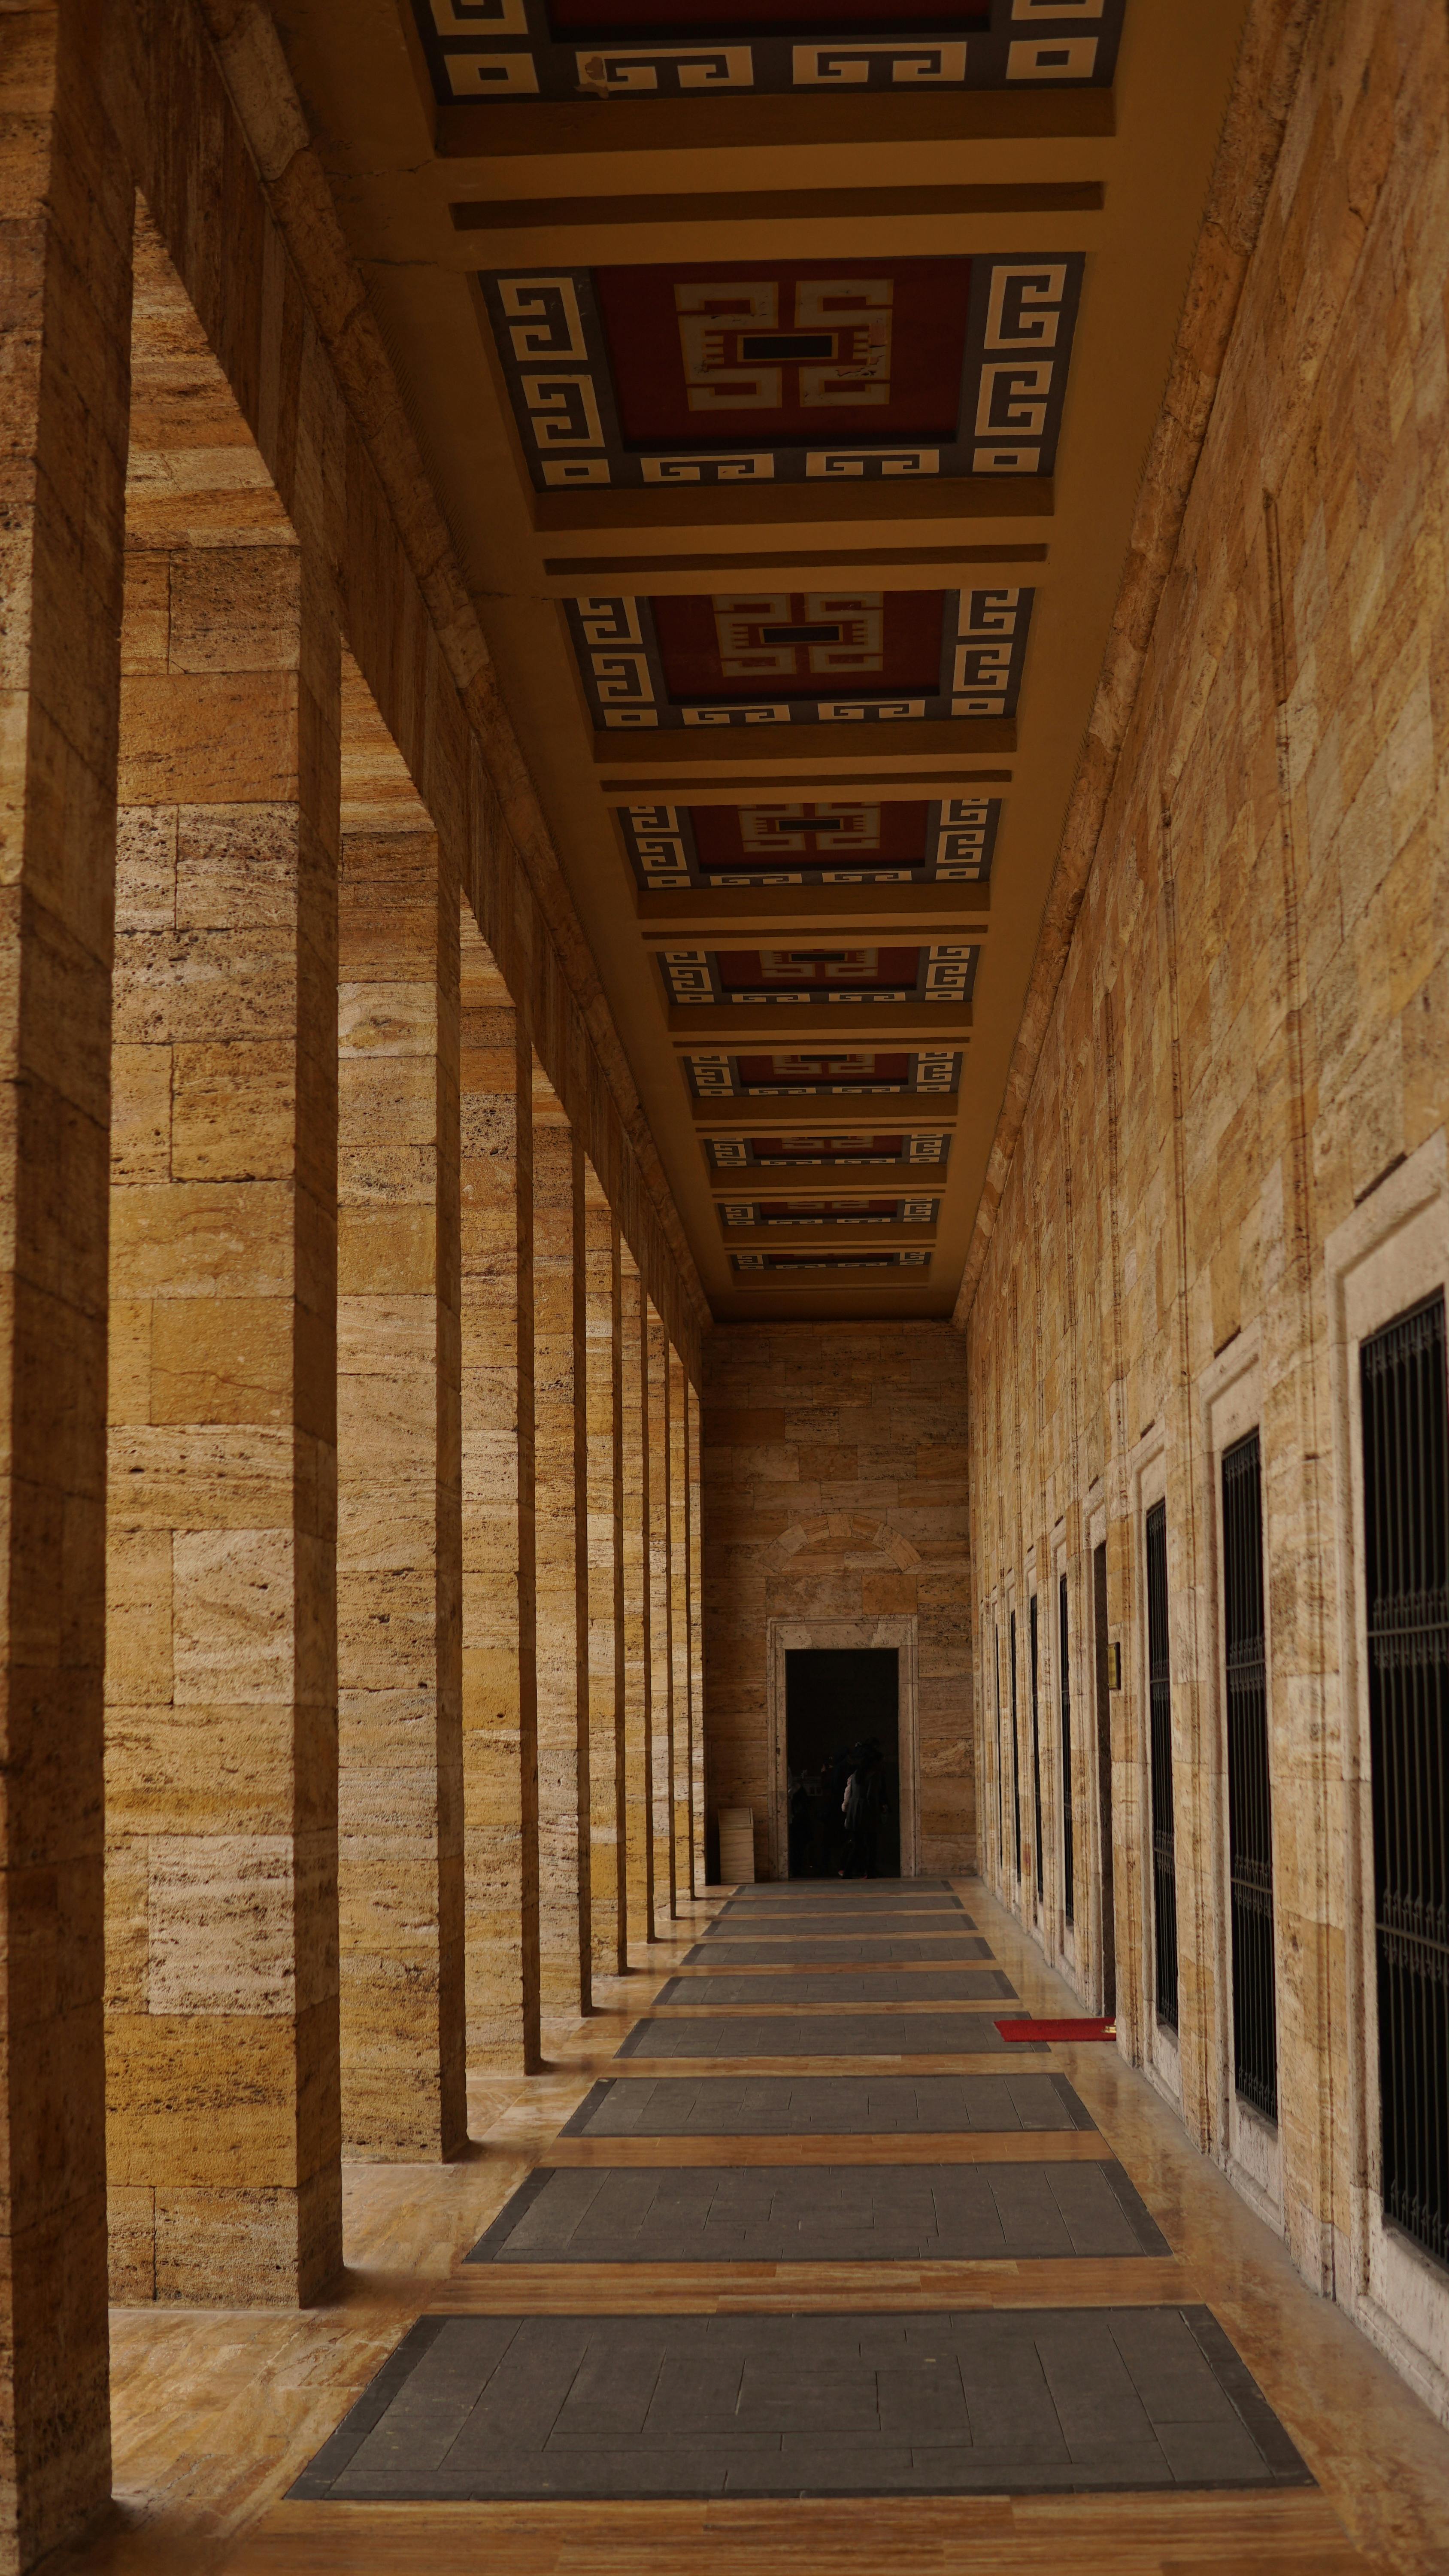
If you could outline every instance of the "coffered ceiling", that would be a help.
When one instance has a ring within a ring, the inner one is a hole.
[[[710,1298],[720,1316],[944,1314],[958,1287],[1228,91],[1245,2],[1240,0],[626,0],[278,0],[278,22]]]

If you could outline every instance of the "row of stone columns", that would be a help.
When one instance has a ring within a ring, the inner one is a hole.
[[[342,2158],[453,2158],[466,2141],[469,2070],[538,2067],[548,2024],[573,2022],[700,1878],[697,1404],[597,1171],[537,1051],[528,974],[503,975],[460,888],[458,819],[427,809],[345,644],[333,470],[344,444],[335,386],[299,361],[285,424],[306,509],[284,506],[144,208],[137,208],[129,395],[126,368],[134,197],[69,13],[25,24],[7,256],[6,505],[0,1040],[6,1461],[4,1943],[6,2301],[0,2309],[0,2558],[23,2567],[82,2522],[106,2491],[106,2202],[114,2295],[195,2303],[313,2300],[340,2271]]]

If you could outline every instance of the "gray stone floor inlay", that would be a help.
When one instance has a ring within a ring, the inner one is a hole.
[[[1117,2258],[1167,2254],[1171,2249],[1121,2167],[1113,2162],[839,2166],[541,2169],[528,2177],[465,2259],[474,2263],[902,2262]]]
[[[1064,2075],[1023,2071],[1009,2075],[907,2075],[608,2078],[596,2084],[561,2129],[562,2136],[630,2137],[721,2136],[802,2137],[850,2135],[1092,2130],[1096,2125]]]
[[[1017,1991],[998,1967],[944,1966],[940,1969],[892,1973],[884,1969],[866,1969],[857,1974],[827,1975],[788,1970],[778,1975],[721,1973],[669,1979],[655,1998],[657,2004],[702,2006],[779,2004],[822,2005],[953,2002],[1017,1999]]]
[[[727,1902],[740,1904],[806,1900],[823,1897],[845,1901],[863,1896],[945,1896],[956,1902],[950,1883],[943,1878],[826,1878],[765,1881],[738,1888]]]
[[[891,2315],[672,2317],[422,2317],[290,2493],[295,2498],[370,2501],[900,2494],[1305,2486],[1313,2481],[1287,2434],[1209,2310],[1198,2306]]]
[[[874,1936],[755,1940],[730,1935],[696,1943],[686,1955],[684,1965],[789,1967],[801,1963],[813,1965],[878,1961],[952,1961],[992,1958],[988,1942],[980,1936],[964,1937],[952,1933],[893,1938]]]
[[[816,1938],[829,1934],[833,1939],[899,1937],[956,1937],[973,1929],[970,1916],[963,1915],[893,1912],[865,1913],[850,1917],[802,1913],[765,1917],[753,1914],[724,1916],[701,1937],[709,1944],[762,1937]]]
[[[740,2016],[714,2020],[679,2015],[638,2021],[616,2051],[616,2057],[748,2058],[761,2057],[972,2054],[1045,2048],[1046,2043],[1003,2041],[989,2012],[968,2015],[944,2009],[936,2013],[908,2015],[863,2012],[810,2018]]]

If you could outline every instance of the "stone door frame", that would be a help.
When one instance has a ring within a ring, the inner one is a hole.
[[[920,1872],[920,1778],[917,1613],[872,1619],[842,1620],[773,1617],[767,1620],[767,1727],[769,1802],[767,1821],[769,1870],[772,1879],[788,1878],[788,1777],[785,1655],[792,1650],[896,1649],[898,1660],[898,1738],[901,1875],[910,1878]]]

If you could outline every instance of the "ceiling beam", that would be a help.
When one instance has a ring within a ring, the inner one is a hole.
[[[436,150],[444,160],[476,160],[486,171],[500,159],[682,151],[695,161],[702,152],[772,146],[794,148],[1100,137],[1115,134],[1115,99],[1108,89],[951,91],[917,99],[871,91],[857,98],[761,94],[735,98],[691,98],[678,106],[666,99],[447,103],[436,108]]]
[[[690,536],[705,528],[807,529],[818,543],[820,528],[891,527],[935,523],[946,546],[960,525],[997,522],[1005,529],[1053,518],[1054,486],[1050,476],[998,475],[843,480],[826,476],[803,481],[592,488],[530,495],[534,528],[541,533],[563,536],[594,529],[657,544],[674,528]]]
[[[794,1251],[866,1251],[874,1249],[918,1248],[935,1245],[936,1229],[928,1225],[846,1220],[841,1223],[731,1227],[722,1230],[722,1239],[728,1251],[771,1249]]]
[[[821,884],[810,881],[800,884],[640,893],[635,907],[645,947],[651,950],[742,937],[749,931],[816,936],[837,930],[898,941],[907,930],[914,938],[957,938],[969,924],[975,936],[983,935],[990,906],[990,883],[951,881],[921,885]]]
[[[1020,565],[1046,566],[1050,550],[1045,544],[1008,542],[892,547],[801,548],[785,553],[767,551],[747,541],[698,553],[544,556],[542,578],[546,595],[573,598],[581,587],[613,583],[625,594],[694,594],[702,582],[735,585],[771,576],[784,587],[809,589],[823,578],[848,573],[865,587],[911,591],[967,586],[969,576],[980,568],[1013,573]],[[1036,588],[1040,593],[1049,577],[1038,574]]]
[[[577,267],[657,264],[675,260],[716,261],[944,256],[1047,255],[1095,249],[1098,237],[1096,210],[1065,213],[980,211],[969,206],[970,189],[782,192],[777,196],[679,198],[677,192],[630,199],[483,200],[452,206],[454,231],[439,264],[469,272],[480,265],[545,262]],[[1089,184],[1061,193],[1100,200],[1102,190]],[[945,201],[938,211],[918,211],[912,201],[934,197]]]
[[[909,791],[908,763],[923,761],[961,761],[1016,752],[1015,718],[946,718],[808,725],[750,724],[596,731],[592,737],[594,762],[597,769],[687,781],[691,769],[780,767],[838,775],[864,767],[878,770],[900,762],[904,773],[891,783]]]
[[[958,1122],[959,1099],[957,1094],[870,1094],[865,1096],[785,1095],[764,1099],[691,1100],[693,1122],[697,1135],[781,1135],[800,1130],[822,1134],[885,1132],[908,1135],[920,1132],[952,1134]]]
[[[701,1046],[774,1050],[785,1045],[823,1053],[845,1043],[873,1042],[884,1049],[917,1044],[939,1047],[960,1043],[972,1028],[970,1003],[776,1003],[674,1006],[667,1011],[670,1040],[677,1051],[690,1052]]]

